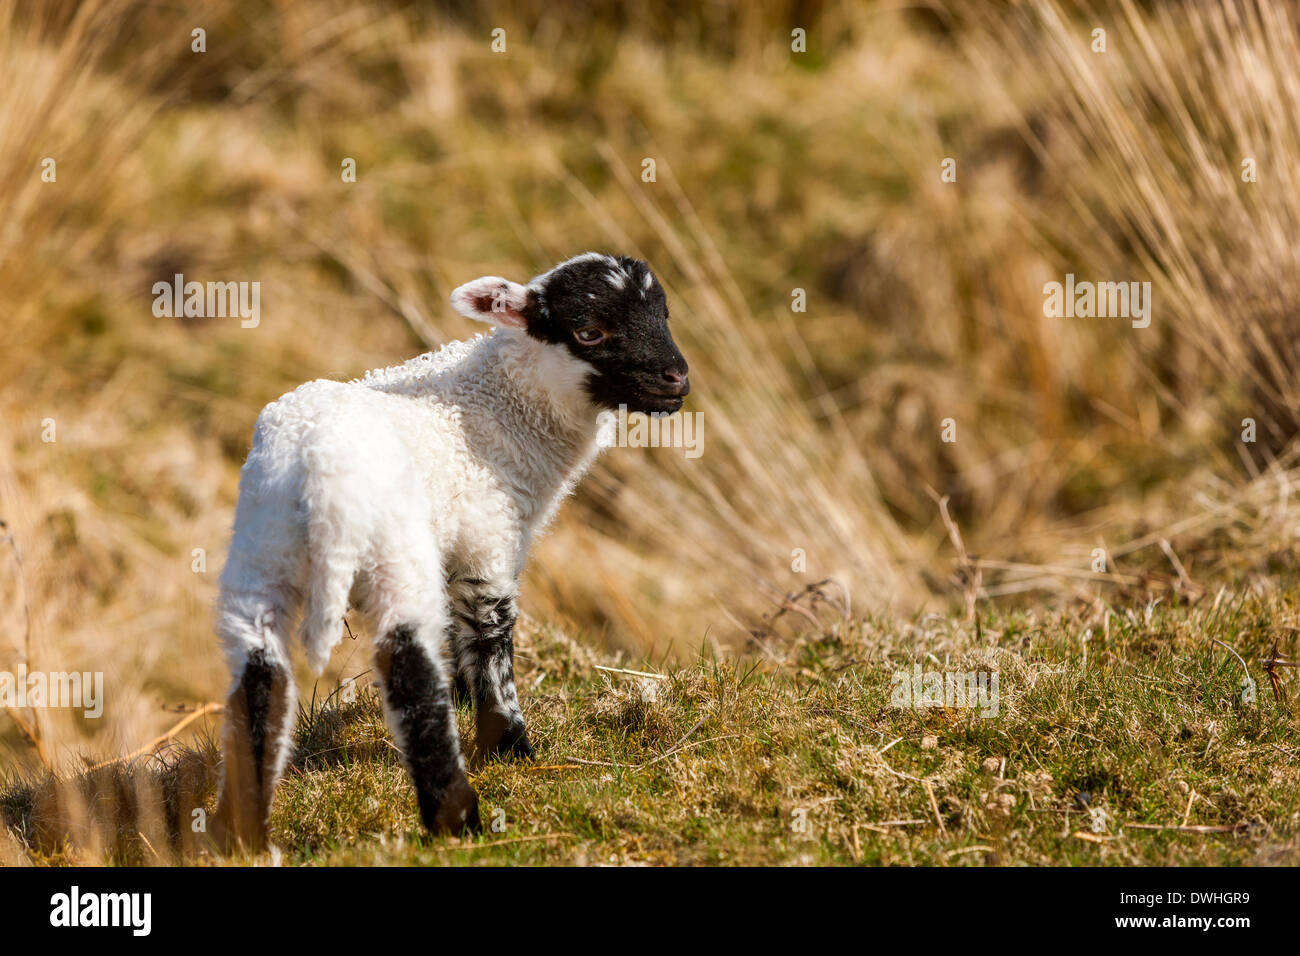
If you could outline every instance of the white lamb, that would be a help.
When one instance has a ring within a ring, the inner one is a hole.
[[[426,827],[437,833],[479,828],[477,798],[466,779],[449,684],[441,659],[443,640],[449,638],[457,682],[473,697],[479,754],[532,758],[513,678],[513,630],[518,582],[533,536],[545,526],[600,450],[597,418],[603,409],[676,412],[689,389],[686,363],[670,335],[665,292],[645,262],[588,252],[522,285],[488,276],[455,289],[450,301],[462,314],[497,326],[493,331],[348,383],[320,380],[305,384],[262,410],[242,474],[232,542],[220,585],[217,628],[234,681],[226,709],[223,776],[215,832],[222,844],[264,848],[274,787],[288,758],[297,698],[290,665],[289,639],[299,620],[310,665],[319,674],[340,639],[348,606],[360,610],[375,637],[375,660],[388,721],[405,757]]]

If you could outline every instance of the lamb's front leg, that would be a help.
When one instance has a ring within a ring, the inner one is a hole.
[[[496,586],[478,579],[462,579],[452,582],[455,628],[453,643],[458,681],[463,681],[474,702],[476,713],[476,740],[480,756],[504,756],[532,760],[535,755],[528,738],[516,690],[513,667],[513,631],[517,616],[514,586]]]

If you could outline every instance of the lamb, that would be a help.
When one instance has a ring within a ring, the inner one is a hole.
[[[319,675],[341,637],[348,607],[358,609],[375,638],[374,658],[386,719],[401,749],[427,830],[438,834],[479,830],[477,797],[468,782],[442,650],[449,645],[454,682],[474,701],[477,751],[482,758],[533,759],[512,673],[518,583],[533,537],[544,529],[603,447],[598,431],[609,409],[671,414],[689,392],[688,366],[669,332],[666,294],[645,261],[586,252],[523,284],[488,275],[455,289],[450,302],[462,315],[494,325],[490,332],[346,383],[327,380],[310,381],[262,409],[241,478],[232,539],[220,582],[216,627],[232,677],[223,736],[224,759],[214,834],[221,847],[265,848],[273,791],[288,758],[297,700],[290,661],[290,637],[297,625],[311,667]]]

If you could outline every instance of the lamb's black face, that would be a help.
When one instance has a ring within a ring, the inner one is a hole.
[[[627,257],[590,254],[565,263],[530,284],[526,312],[528,335],[567,349],[571,355],[593,368],[585,387],[596,405],[615,410],[622,406],[638,412],[676,412],[689,391],[688,368],[668,329],[668,309],[664,290],[645,262]]]

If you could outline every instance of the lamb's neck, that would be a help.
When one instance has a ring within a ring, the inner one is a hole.
[[[568,483],[580,477],[598,453],[598,412],[584,392],[585,370],[575,361],[551,347],[514,330],[498,329],[483,340],[476,368],[464,370],[495,390],[502,400],[500,406],[511,418],[507,432],[516,436],[531,463],[539,464],[538,455],[549,465],[557,482]]]

